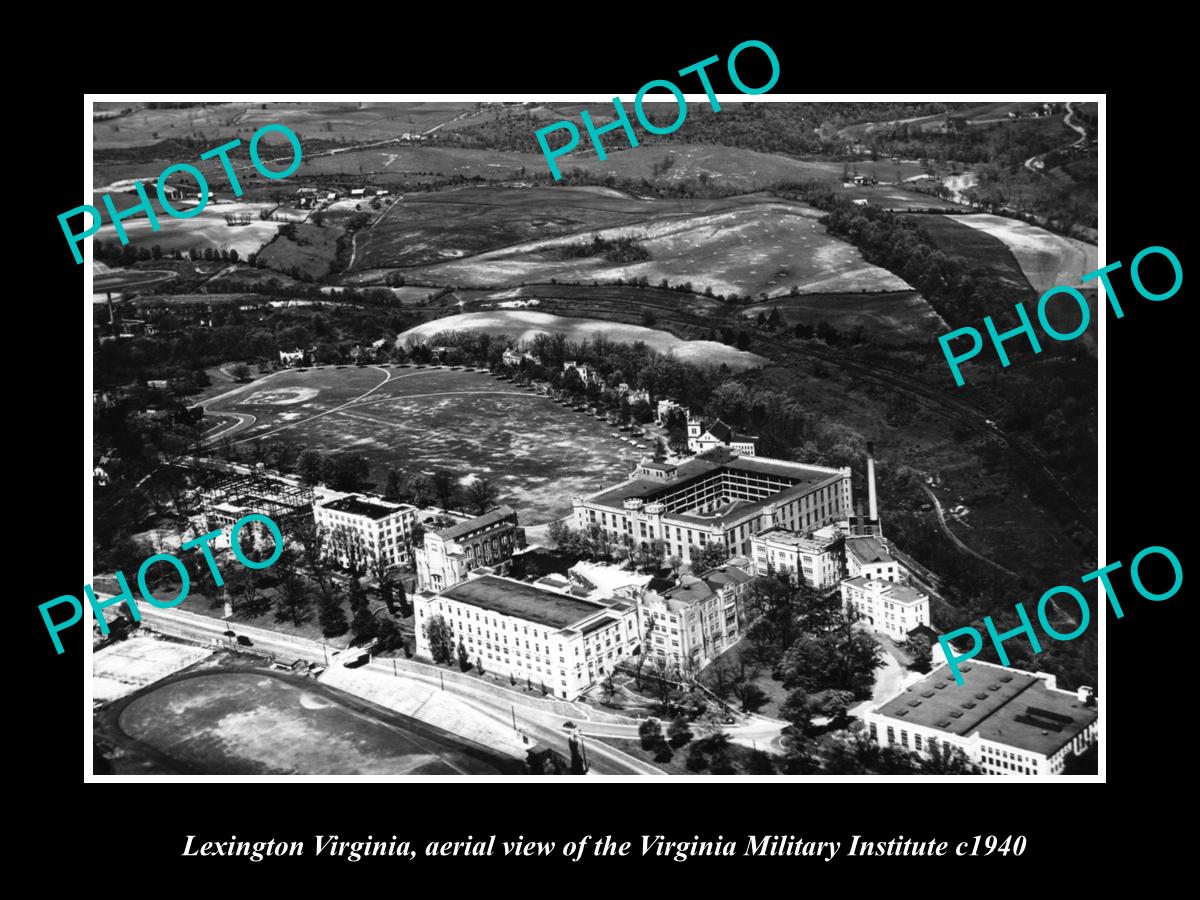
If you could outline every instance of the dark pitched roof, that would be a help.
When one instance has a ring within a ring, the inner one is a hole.
[[[441,530],[433,532],[444,540],[453,540],[502,522],[510,518],[515,523],[515,512],[512,507],[504,505],[483,515]]]

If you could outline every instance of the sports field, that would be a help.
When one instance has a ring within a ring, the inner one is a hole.
[[[351,451],[364,455],[371,463],[371,477],[381,490],[389,467],[410,474],[445,469],[492,480],[500,489],[500,500],[517,508],[523,524],[535,525],[569,513],[572,497],[624,479],[647,447],[603,422],[484,374],[449,369],[367,366],[285,371],[264,377],[206,402],[206,411],[222,418],[207,435],[211,441],[226,436],[237,443],[275,437],[324,452]]]
[[[415,775],[502,774],[504,770],[478,751],[468,752],[448,735],[398,715],[371,715],[346,701],[351,699],[315,682],[286,679],[262,672],[205,672],[166,682],[133,699],[120,713],[119,727],[125,734],[152,747],[178,765],[202,774]]]

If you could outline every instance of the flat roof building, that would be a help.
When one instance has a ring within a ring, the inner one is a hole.
[[[730,555],[750,555],[752,535],[775,526],[796,531],[808,530],[846,519],[851,508],[851,470],[821,467],[768,458],[731,456],[723,461],[694,458],[677,464],[665,463],[643,464],[623,483],[574,500],[574,523],[581,531],[597,525],[615,542],[690,559],[709,543],[721,544]]]
[[[875,631],[884,633],[898,642],[905,642],[909,632],[918,627],[930,625],[929,596],[903,584],[859,576],[847,579],[841,583],[841,592],[847,613],[856,614],[867,622]]]
[[[415,552],[419,588],[437,592],[466,580],[471,570],[479,566],[498,567],[512,559],[514,552],[525,545],[524,532],[519,526],[516,513],[511,506],[504,505],[483,515],[440,530],[426,532],[422,546]]]
[[[427,625],[438,615],[449,626],[454,647],[461,641],[470,661],[482,661],[484,670],[510,676],[517,681],[544,686],[552,696],[572,700],[610,672],[616,663],[638,648],[640,641],[636,607],[622,600],[591,600],[493,575],[480,575],[436,593],[421,591],[413,596],[417,654],[432,658]]]
[[[852,578],[860,576],[890,582],[907,581],[908,573],[889,552],[882,539],[869,536],[847,536],[845,543],[845,555],[847,575]]]
[[[784,572],[797,581],[817,590],[827,590],[836,586],[842,577],[842,537],[814,538],[776,527],[762,531],[751,539],[751,549],[755,575]]]
[[[409,563],[416,509],[413,505],[397,503],[367,494],[351,494],[333,499],[318,502],[314,507],[314,518],[317,526],[327,532],[326,555],[345,567],[353,563],[364,566],[371,560],[380,558],[389,569]]]
[[[879,706],[867,705],[855,714],[864,721],[873,740],[896,745],[918,753],[941,741],[959,747],[989,775],[1060,775],[1068,758],[1086,751],[1096,740],[1098,715],[1089,687],[1074,692],[1057,689],[1054,675],[1028,672],[974,660],[958,669],[964,678],[961,686],[945,664]]]

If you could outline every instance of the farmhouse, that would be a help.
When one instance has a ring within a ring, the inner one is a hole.
[[[1076,693],[1057,689],[1054,674],[1034,673],[975,660],[961,668],[963,683],[959,684],[944,664],[881,705],[865,703],[852,713],[866,724],[871,739],[918,752],[934,747],[940,742],[958,747],[989,775],[1022,775],[1045,776],[1061,774],[1069,757],[1083,753],[1096,741],[1098,716],[1091,687],[1080,687]]]
[[[723,463],[694,458],[678,464],[656,463],[638,465],[630,479],[616,486],[573,500],[575,525],[584,532],[596,525],[613,541],[688,559],[710,543],[722,544],[730,555],[750,554],[752,536],[776,525],[795,530],[809,530],[846,519],[852,504],[850,467],[838,469],[813,466],[775,459],[734,456]]]
[[[689,450],[697,454],[719,447],[726,447],[743,456],[755,456],[758,438],[754,436],[736,434],[724,423],[719,419],[707,428],[701,419],[689,417],[687,424]]]
[[[599,372],[585,363],[580,363],[573,360],[563,362],[563,372],[573,371],[576,373],[585,387],[592,383],[600,384],[602,380]]]
[[[633,603],[617,600],[587,600],[490,574],[478,576],[434,594],[422,591],[413,596],[417,655],[433,658],[427,626],[438,615],[449,627],[452,647],[461,642],[470,660],[479,660],[487,671],[544,686],[550,695],[570,700],[576,698],[640,646],[637,611]]]
[[[472,570],[480,566],[498,567],[511,560],[515,550],[525,546],[524,530],[519,527],[516,512],[509,506],[502,507],[465,522],[437,531],[426,531],[422,546],[415,551],[419,588],[436,592],[466,580]]]
[[[403,565],[410,561],[409,552],[416,520],[416,508],[407,504],[396,503],[366,494],[351,494],[335,499],[320,501],[314,507],[314,520],[319,529],[324,529],[328,536],[326,555],[346,567],[352,562],[363,566],[370,560],[380,559],[388,568]]]

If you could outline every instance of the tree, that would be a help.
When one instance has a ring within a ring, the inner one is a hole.
[[[642,748],[646,750],[654,750],[666,742],[663,732],[661,724],[657,719],[651,718],[643,721],[639,727],[639,734]]]
[[[448,663],[453,659],[454,651],[451,630],[444,618],[439,614],[434,614],[425,625],[424,629],[430,648],[431,656],[435,663]]]
[[[984,772],[957,746],[942,741],[928,746],[919,763],[920,774],[941,775],[980,775]]]
[[[377,619],[376,646],[376,652],[380,653],[399,648],[404,645],[403,634],[398,625],[392,618],[384,616]]]
[[[369,475],[370,467],[368,460],[360,454],[348,453],[338,453],[324,460],[322,476],[325,483],[334,490],[351,492],[361,489],[366,483]]]
[[[928,638],[922,635],[917,635],[909,640],[907,648],[910,658],[909,668],[922,673],[929,671],[932,665],[932,655],[931,644]]]
[[[255,618],[264,615],[270,610],[272,603],[271,597],[259,588],[260,574],[255,570],[243,567],[239,567],[233,574],[229,580],[232,593],[238,598],[242,613],[247,617]]]
[[[745,770],[746,774],[757,775],[772,775],[776,774],[775,766],[771,756],[762,750],[754,749],[748,756]]]
[[[375,616],[371,614],[368,604],[364,602],[355,608],[350,627],[358,643],[364,643],[368,642],[377,636],[379,631],[379,623]]]
[[[319,451],[309,449],[302,452],[297,459],[296,471],[301,481],[307,485],[316,485],[322,482],[324,471],[323,457]]]
[[[806,741],[793,738],[788,746],[782,769],[783,774],[791,775],[814,774],[821,770],[819,760],[815,753],[812,745]]]
[[[615,673],[611,670],[601,681],[600,685],[603,701],[610,704],[619,690],[615,682]]]
[[[318,601],[318,619],[323,634],[327,637],[339,636],[348,630],[349,624],[338,593],[336,589],[323,594]]]
[[[802,689],[798,689],[791,692],[780,709],[780,715],[788,721],[802,734],[807,733],[811,726],[813,714],[813,708],[808,694]]]
[[[476,657],[476,669],[479,675],[481,676],[485,674],[485,672],[482,660],[482,655]]]
[[[396,602],[399,609],[401,617],[407,617],[411,615],[413,611],[411,605],[408,601],[404,584],[402,580],[398,579],[394,582]]]
[[[456,650],[458,662],[461,671],[466,672],[470,666],[470,662],[467,650],[461,638],[458,642]]]
[[[248,365],[244,363],[237,363],[229,370],[235,381],[240,383],[249,381],[251,376],[251,371]]]
[[[448,510],[458,491],[458,485],[456,476],[447,470],[441,469],[435,472],[431,479],[433,492],[438,499],[443,510]]]
[[[724,702],[731,694],[737,678],[733,669],[723,658],[711,665],[703,675],[703,682],[714,695]]]
[[[385,490],[383,495],[385,499],[394,502],[400,501],[402,494],[402,479],[400,473],[394,469],[389,469],[388,471]]]
[[[764,690],[751,682],[740,682],[734,686],[733,691],[741,702],[742,710],[746,712],[754,712],[766,704],[769,699]]]
[[[685,716],[680,715],[673,720],[668,728],[667,734],[670,743],[672,747],[677,748],[681,747],[692,739],[693,735],[690,729],[688,721]]]
[[[723,564],[728,557],[728,550],[723,543],[710,541],[698,550],[694,550],[692,554],[693,569],[697,572],[704,572]]]
[[[289,572],[281,578],[278,587],[278,592],[276,614],[276,621],[289,622],[295,626],[299,626],[311,618],[311,602],[308,596],[306,587],[302,579],[294,572]]]
[[[498,491],[495,485],[486,478],[477,478],[467,487],[466,498],[476,515],[481,516],[485,514],[495,502],[498,496]]]
[[[657,462],[661,462],[666,459],[667,453],[667,449],[662,439],[658,437],[655,441],[653,452],[653,459]]]

